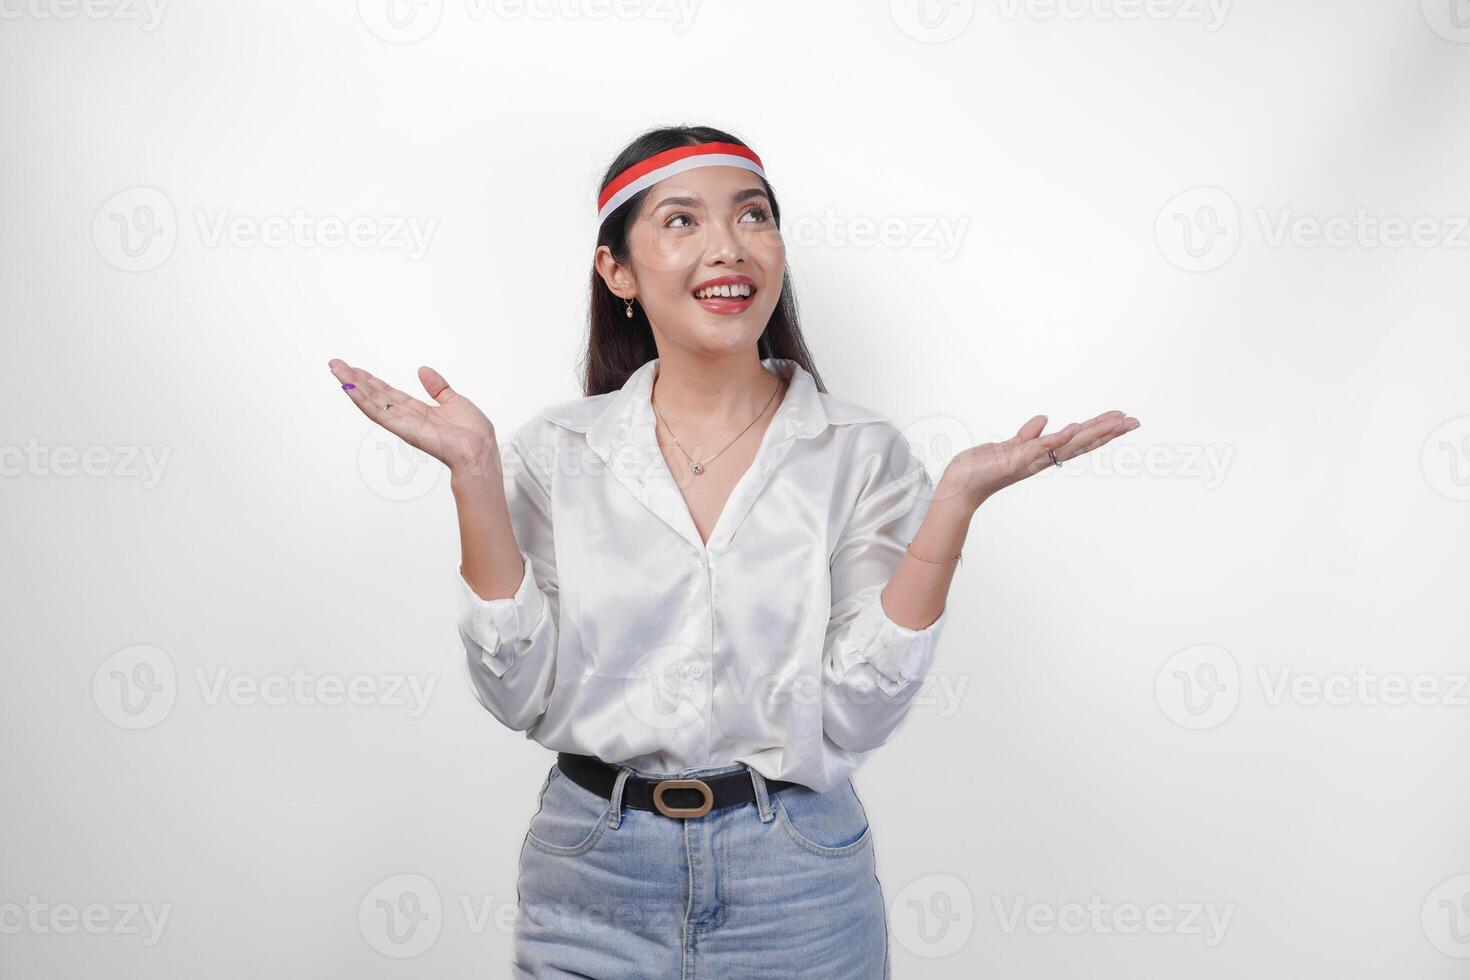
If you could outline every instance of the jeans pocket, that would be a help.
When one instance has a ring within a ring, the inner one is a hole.
[[[839,857],[859,852],[870,843],[871,829],[864,809],[849,779],[827,791],[820,793],[803,786],[794,786],[782,790],[772,796],[777,819],[789,837],[805,850],[822,856]]]
[[[600,797],[564,776],[554,765],[541,792],[539,808],[532,818],[526,840],[540,851],[561,856],[574,856],[591,850],[598,842],[607,828],[611,810],[611,800]]]

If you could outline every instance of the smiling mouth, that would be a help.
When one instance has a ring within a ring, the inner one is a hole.
[[[751,299],[757,290],[753,285],[746,283],[737,283],[706,287],[694,290],[692,294],[695,299],[700,301],[713,300],[742,301]]]
[[[725,316],[741,315],[753,306],[753,297],[757,290],[755,284],[748,282],[727,282],[719,284],[705,286],[692,291],[692,296],[705,311],[718,315]]]

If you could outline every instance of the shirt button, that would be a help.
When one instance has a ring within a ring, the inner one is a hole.
[[[690,673],[693,678],[698,679],[702,678],[705,672],[704,665],[697,663],[690,666]]]

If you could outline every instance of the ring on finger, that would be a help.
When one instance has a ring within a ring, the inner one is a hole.
[[[1054,449],[1048,449],[1048,454],[1053,465],[1059,467],[1062,465],[1056,454]]]

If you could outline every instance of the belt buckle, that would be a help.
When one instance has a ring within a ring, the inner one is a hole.
[[[702,816],[712,810],[713,794],[711,787],[701,779],[663,779],[655,785],[653,791],[653,803],[656,810],[666,816],[677,818],[690,818]],[[668,807],[663,801],[663,794],[667,789],[689,788],[700,789],[705,799],[700,807],[689,808]]]

